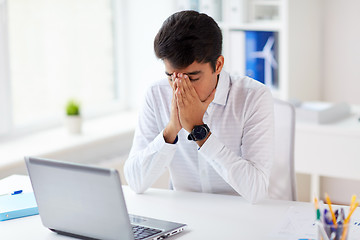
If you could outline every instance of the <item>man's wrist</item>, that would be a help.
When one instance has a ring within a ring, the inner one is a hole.
[[[195,126],[204,125],[204,123],[201,119],[201,121],[197,121],[189,126],[188,125],[188,129],[184,129],[187,130],[190,134],[191,132],[194,128]]]
[[[196,141],[196,142],[200,149],[202,146],[207,140],[210,136],[211,134],[211,132],[209,132],[206,138],[202,140]]]
[[[163,134],[163,136],[166,143],[168,143],[175,144],[177,139],[177,135],[179,131],[178,131],[170,126],[168,126],[164,129]]]

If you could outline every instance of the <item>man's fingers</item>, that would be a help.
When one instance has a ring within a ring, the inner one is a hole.
[[[181,79],[180,81],[179,79],[179,94],[178,94],[181,99],[183,106],[188,106],[188,105],[193,103],[193,100],[191,95],[188,94],[192,94],[188,92],[190,91],[186,91],[186,87],[184,83],[185,81],[185,79]]]
[[[188,76],[186,75],[185,76],[184,82],[185,88],[188,94],[189,93],[190,93],[192,97],[197,97],[197,94],[194,87],[193,86]]]
[[[199,100],[199,97],[189,78],[186,74],[184,77],[184,88],[186,92],[186,94],[188,94],[193,98],[198,98]]]
[[[179,99],[180,100],[179,103],[181,106],[185,106],[188,105],[189,101],[191,101],[191,100],[187,94],[186,90],[185,89],[184,83],[184,79],[177,79],[178,83],[178,87],[176,92]]]
[[[173,91],[172,104],[175,105],[176,105],[177,101],[176,103],[177,100],[176,99],[176,90]]]
[[[176,96],[176,100],[179,107],[183,107],[184,105],[184,101],[181,90],[179,87],[175,92]]]
[[[184,84],[184,80],[182,76],[182,74],[178,74],[178,78],[176,78],[177,86],[177,88],[179,88],[181,93],[183,94],[185,93]]]
[[[175,75],[176,74],[172,74],[171,77],[171,81],[170,79],[171,83],[170,84],[174,92],[176,90]]]
[[[178,82],[179,88],[180,86],[183,94],[187,94],[188,90],[189,92],[189,88],[187,82],[188,80],[189,82],[188,76],[186,74],[180,73],[178,75]]]
[[[188,92],[192,91],[191,90],[189,85],[189,81],[190,81],[187,75],[184,75],[183,79],[183,83],[184,89]]]

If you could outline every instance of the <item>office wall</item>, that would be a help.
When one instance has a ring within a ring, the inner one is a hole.
[[[128,39],[128,45],[126,50],[129,57],[127,67],[127,80],[128,84],[132,84],[132,91],[129,95],[131,107],[134,108],[141,106],[147,86],[153,82],[162,78],[165,78],[164,67],[162,61],[157,59],[155,56],[153,48],[153,41],[164,20],[173,13],[174,6],[173,1],[163,0],[153,0],[149,1],[137,0],[127,0],[126,2],[128,11],[127,12],[127,22],[128,36],[124,36]]]
[[[360,104],[360,67],[358,67],[358,56],[360,56],[360,32],[356,29],[358,21],[360,23],[360,16],[357,11],[360,7],[360,1],[356,0],[323,0],[322,3],[323,32],[322,37],[322,67],[321,86],[320,100],[335,102],[345,101],[354,104]],[[127,0],[127,20],[128,34],[127,38],[129,43],[126,49],[128,51],[127,78],[127,83],[133,86],[134,91],[129,94],[131,106],[136,108],[140,106],[147,86],[153,81],[163,77],[163,73],[164,69],[161,61],[156,59],[153,52],[153,39],[164,20],[173,12],[174,6],[173,1],[163,0],[141,1],[143,0]]]
[[[359,11],[360,7],[360,0],[323,0],[324,13],[323,64],[322,94],[323,100],[335,102],[342,101],[360,105],[360,67],[359,63],[360,51],[360,33],[359,29],[360,17]]]

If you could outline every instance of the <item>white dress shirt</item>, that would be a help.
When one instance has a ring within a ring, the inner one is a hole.
[[[235,79],[223,70],[220,75],[215,96],[204,115],[203,120],[210,128],[211,134],[199,150],[197,143],[186,139],[189,133],[183,129],[178,133],[178,141],[175,145],[166,143],[163,136],[163,131],[169,121],[172,95],[172,89],[167,79],[156,82],[148,90],[139,118],[130,155],[125,164],[125,176],[130,187],[137,193],[142,193],[148,188],[168,169],[170,174],[172,186],[176,190],[228,194],[239,194],[251,202],[255,202],[267,196],[270,172],[273,155],[273,99],[271,93],[267,87],[259,82],[247,77]]]

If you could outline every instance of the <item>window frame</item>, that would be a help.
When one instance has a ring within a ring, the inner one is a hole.
[[[0,140],[6,140],[12,138],[39,131],[61,126],[65,120],[55,116],[50,117],[40,122],[33,122],[23,126],[14,126],[12,116],[11,76],[10,75],[10,64],[8,20],[8,0],[0,0]],[[115,100],[103,106],[87,108],[83,109],[82,114],[85,121],[87,120],[121,112],[125,110],[129,110],[130,103],[127,101],[128,97],[130,84],[125,81],[127,74],[126,45],[127,39],[120,36],[126,36],[126,1],[118,0],[110,0],[111,4],[113,19],[112,23],[113,35],[113,42],[114,50],[113,55],[114,77],[114,90]]]
[[[0,136],[2,135],[9,134],[12,128],[12,116],[11,99],[10,70],[9,59],[8,36],[8,23],[7,4],[7,0],[0,0]]]

